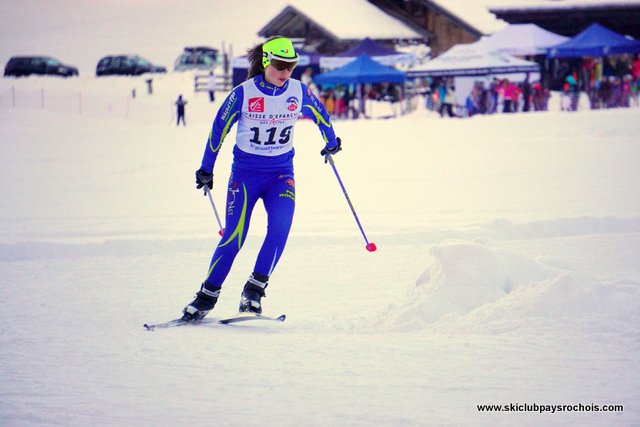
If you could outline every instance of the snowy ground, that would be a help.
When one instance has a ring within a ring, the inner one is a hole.
[[[640,357],[640,182],[639,109],[591,112],[501,115],[460,120],[442,119],[422,109],[394,120],[339,121],[334,124],[346,147],[335,161],[368,235],[380,248],[369,254],[330,168],[322,162],[320,137],[312,123],[300,122],[296,131],[297,212],[288,249],[272,278],[265,306],[268,313],[289,315],[285,324],[192,327],[146,332],[141,324],[175,317],[198,289],[218,237],[209,201],[193,188],[193,178],[216,105],[188,91],[187,77],[168,76],[157,81],[154,95],[145,94],[143,79],[3,80],[0,87],[0,270],[3,281],[0,291],[0,424],[4,426],[86,425],[159,426],[199,423],[224,426],[629,425],[640,425],[640,386],[635,373]],[[264,233],[264,213],[257,209],[245,248],[238,258],[212,318],[232,314]],[[572,405],[561,412],[479,412],[481,404]],[[232,143],[228,140],[215,171],[214,199],[222,206]],[[176,128],[171,119],[171,102],[181,90],[189,100],[186,128]],[[624,405],[624,412],[595,412],[592,405]],[[16,109],[6,102],[14,85],[18,98]],[[124,104],[132,87],[138,87],[138,97]],[[45,108],[38,102],[45,88]],[[75,104],[82,91],[82,110]]]

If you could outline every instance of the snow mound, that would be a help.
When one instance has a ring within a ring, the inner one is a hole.
[[[478,243],[458,241],[431,246],[430,253],[434,261],[417,280],[408,297],[408,303],[400,309],[392,309],[382,322],[390,329],[403,331],[424,329],[440,333],[469,333],[492,334],[511,332],[544,332],[550,329],[568,333],[629,333],[629,329],[621,326],[630,324],[640,325],[640,286],[632,280],[621,280],[611,283],[593,283],[578,274],[546,265],[539,261],[512,252]]]
[[[628,329],[629,324],[640,325],[640,298],[638,283],[629,282],[625,283],[590,284],[571,274],[564,274],[518,289],[502,299],[478,308],[465,316],[459,316],[454,319],[441,319],[432,326],[433,331],[466,331],[478,333],[523,332],[538,334],[553,331],[566,336],[580,334],[594,336],[598,334],[622,334],[637,341],[639,334]]]

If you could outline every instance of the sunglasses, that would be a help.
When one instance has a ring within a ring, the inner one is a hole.
[[[286,69],[286,70],[291,71],[296,67],[298,61],[294,62],[288,62],[280,60],[274,58],[270,60],[270,65],[271,65],[279,71],[282,71]]]

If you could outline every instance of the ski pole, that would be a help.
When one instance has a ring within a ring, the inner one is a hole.
[[[376,251],[377,248],[374,242],[369,242],[364,231],[359,219],[356,213],[352,203],[349,197],[342,181],[336,168],[335,164],[333,160],[332,155],[328,154],[326,157],[332,168],[338,181],[341,188],[349,206],[355,219],[361,233],[366,243],[366,247],[367,251],[372,252]]]
[[[221,223],[221,221],[218,213],[213,200],[210,190],[206,185],[205,187],[205,192],[208,196],[211,205],[218,224],[220,229],[218,233],[221,237],[222,236],[224,229]]]

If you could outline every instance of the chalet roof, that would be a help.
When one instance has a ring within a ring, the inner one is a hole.
[[[534,23],[548,30],[564,35],[574,35],[599,18],[600,23],[606,22],[611,27],[615,27],[620,33],[621,27],[633,27],[633,22],[627,22],[631,20],[636,22],[635,27],[639,26],[640,11],[640,0],[474,0],[470,1],[452,0],[421,0],[425,3],[429,4],[449,14],[452,19],[458,22],[486,35],[499,31],[508,23]],[[540,16],[546,16],[557,21],[548,25],[542,25],[541,21],[536,18]],[[612,21],[619,21],[619,25],[614,25]],[[562,31],[563,23],[566,28]]]
[[[442,13],[448,15],[450,19],[464,27],[466,30],[479,36],[491,34],[505,27],[507,23],[497,18],[494,14],[490,12],[486,5],[487,0],[459,1],[461,0],[423,0],[421,1]]]
[[[489,9],[493,11],[502,11],[506,10],[521,11],[579,9],[598,9],[616,7],[640,7],[640,0],[530,0],[508,1],[486,0]]]
[[[595,22],[606,26],[619,33],[640,39],[640,0],[523,0],[510,3],[504,0],[502,4],[491,5],[491,0],[486,0],[489,5],[489,10],[500,18],[511,23],[534,23],[550,31],[567,36],[573,36]]]
[[[292,0],[283,10],[258,31],[259,36],[266,37],[276,34],[280,34],[290,37],[306,37],[311,32],[318,32],[327,37],[338,40],[360,40],[367,37],[377,40],[423,40],[421,35],[402,22],[388,15],[378,8],[365,0],[324,0],[320,1],[304,0]]]

